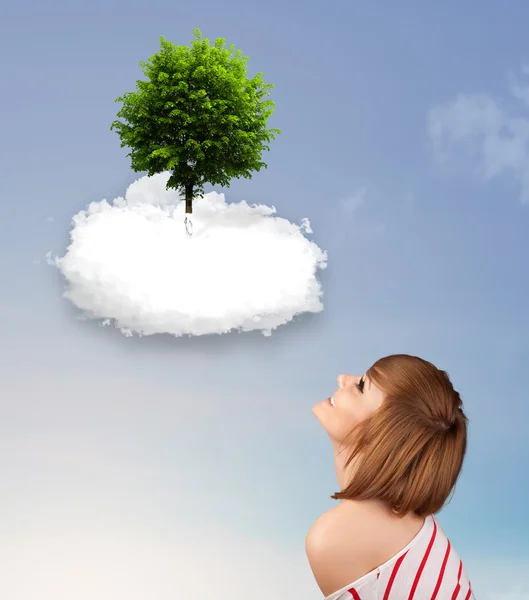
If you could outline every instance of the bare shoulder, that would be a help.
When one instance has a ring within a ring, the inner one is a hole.
[[[341,503],[324,513],[314,522],[307,535],[305,545],[308,559],[315,578],[323,594],[327,596],[348,585],[372,570],[377,566],[373,545],[374,537],[368,512],[358,503],[346,501]]]

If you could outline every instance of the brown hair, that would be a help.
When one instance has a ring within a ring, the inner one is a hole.
[[[367,372],[367,376],[384,392],[384,401],[370,417],[360,423],[349,435],[356,434],[350,455],[345,463],[346,468],[353,460],[354,468],[352,478],[346,488],[330,497],[334,499],[378,499],[387,502],[394,512],[402,516],[412,511],[418,516],[426,516],[439,512],[454,488],[461,471],[467,447],[467,431],[468,419],[463,411],[459,393],[454,389],[447,373],[438,369],[431,363],[415,356],[400,354],[380,358]]]

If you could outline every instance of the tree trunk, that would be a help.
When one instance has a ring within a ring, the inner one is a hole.
[[[192,214],[192,203],[193,185],[190,185],[186,184],[185,187],[185,196],[186,208],[185,213],[188,214]]]

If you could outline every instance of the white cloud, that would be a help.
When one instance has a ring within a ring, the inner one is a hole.
[[[115,324],[125,335],[167,333],[177,336],[259,330],[266,335],[298,314],[323,311],[321,287],[317,279],[317,271],[326,267],[326,253],[302,234],[311,233],[309,221],[304,218],[299,226],[274,216],[275,208],[262,205],[249,205],[245,202],[226,204],[223,194],[209,193],[193,202],[193,235],[189,238],[184,227],[184,204],[176,192],[165,190],[168,173],[143,178],[129,186],[125,199],[120,197],[109,203],[105,200],[94,202],[74,217],[71,243],[64,257],[47,260],[60,269],[69,284],[64,296],[83,311],[85,318],[100,319],[103,325]]]
[[[522,104],[522,116],[509,109],[506,103],[497,101],[485,93],[475,94],[460,94],[450,103],[432,108],[428,116],[428,132],[433,145],[434,156],[438,163],[445,163],[456,150],[461,149],[471,158],[476,167],[476,175],[486,183],[499,175],[509,174],[520,188],[520,201],[524,204],[529,204],[529,84],[511,75],[509,92],[511,96]],[[524,76],[529,75],[529,66],[521,70]]]

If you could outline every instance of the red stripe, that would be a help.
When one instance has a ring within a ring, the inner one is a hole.
[[[440,588],[441,584],[444,574],[451,547],[450,541],[448,540],[447,548],[445,554],[442,565],[437,582],[436,586],[432,595],[431,600],[435,600],[435,599]]]
[[[386,588],[384,595],[383,600],[388,600],[391,589],[399,568],[408,552],[407,550],[406,553],[401,556],[397,561],[394,567]]]
[[[459,593],[460,589],[460,579],[462,571],[462,561],[460,560],[459,568],[458,573],[458,582],[452,596],[451,600],[455,600],[457,597]]]
[[[354,600],[361,600],[361,599],[357,591],[353,588],[352,588],[348,590],[351,595],[352,595]]]
[[[465,600],[469,600],[470,597],[472,593],[471,584],[470,580],[469,583],[469,589],[466,597]]]
[[[425,566],[427,560],[432,548],[436,535],[437,529],[437,525],[434,520],[434,527],[431,538],[420,565],[415,577],[408,599],[408,600],[412,600],[414,596],[421,576]]]

